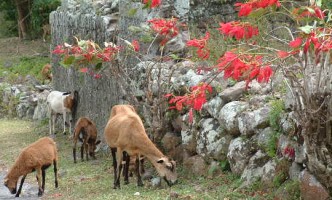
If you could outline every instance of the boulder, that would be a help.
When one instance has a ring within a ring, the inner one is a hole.
[[[220,126],[217,120],[216,120],[212,118],[207,118],[209,119],[205,119],[201,120],[200,125],[201,123],[201,128],[198,132],[196,142],[197,140],[197,145],[196,149],[198,154],[204,157],[208,158],[212,158],[216,160],[225,160],[226,158],[228,147],[232,138],[230,135],[226,135],[223,130]]]
[[[228,150],[227,157],[230,164],[231,170],[234,174],[238,175],[242,174],[250,159],[253,153],[251,147],[252,145],[249,140],[239,137],[234,139],[233,139],[230,144]]]
[[[228,133],[232,135],[236,136],[240,135],[240,132],[238,124],[238,117],[244,110],[248,108],[248,103],[240,101],[235,101],[228,103],[222,107],[222,108],[219,113],[218,118],[219,123],[224,127],[227,132]]]

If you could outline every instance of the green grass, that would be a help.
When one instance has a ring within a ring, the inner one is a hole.
[[[113,170],[111,158],[108,154],[102,153],[101,151],[97,153],[97,160],[93,160],[81,162],[78,156],[78,163],[74,164],[72,156],[72,143],[68,136],[59,133],[56,138],[59,155],[59,187],[55,190],[54,183],[54,175],[52,166],[47,170],[46,179],[45,193],[42,199],[54,199],[65,200],[88,199],[100,200],[107,199],[147,199],[156,200],[175,199],[175,196],[180,199],[202,199],[206,200],[225,199],[270,199],[267,193],[262,192],[258,189],[239,189],[241,182],[238,176],[235,176],[228,172],[219,175],[212,179],[209,179],[204,177],[184,176],[184,168],[178,167],[179,177],[179,183],[170,188],[163,182],[161,188],[155,188],[150,185],[148,181],[144,181],[145,187],[136,187],[136,178],[130,178],[130,184],[126,185],[121,184],[121,189],[113,190]],[[0,155],[0,171],[10,168],[20,151],[25,147],[39,138],[48,135],[48,127],[35,124],[30,121],[0,119],[0,134],[1,138],[0,143],[1,154]],[[34,173],[27,176],[26,182],[31,184],[32,186],[37,187]],[[149,163],[146,161],[146,168],[149,168]],[[137,192],[141,194],[138,196],[133,195]]]

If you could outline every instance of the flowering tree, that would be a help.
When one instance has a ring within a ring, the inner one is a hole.
[[[332,189],[332,133],[331,128],[332,96],[332,68],[330,58],[332,43],[332,30],[329,24],[331,20],[331,10],[321,10],[319,1],[307,6],[297,6],[293,1],[281,3],[277,0],[250,0],[244,3],[236,3],[235,6],[238,10],[239,21],[220,23],[218,30],[223,38],[231,38],[232,44],[228,50],[217,60],[213,70],[218,73],[223,72],[225,78],[231,78],[237,81],[245,80],[248,88],[252,80],[260,82],[269,82],[275,70],[281,69],[285,76],[286,83],[294,97],[295,102],[294,113],[306,147],[308,169],[328,188]],[[98,69],[99,62],[107,62],[120,48],[112,46],[107,50],[99,48],[89,41],[86,46],[85,51],[69,45],[57,47],[54,52],[63,56],[63,64],[81,63],[85,61],[96,61]],[[187,94],[179,96],[170,93],[164,95],[168,100],[171,109],[181,110],[188,109],[191,122],[194,110],[200,111],[204,103],[207,102],[208,94],[212,92],[212,88],[207,81],[190,88]],[[174,17],[170,19],[152,19],[147,22],[158,37],[162,38],[160,45],[165,46],[169,40],[178,35],[179,31],[179,25]],[[210,40],[210,35],[208,31],[202,38],[189,40],[187,46],[196,50],[197,57],[203,60],[209,59],[211,50],[207,47]],[[253,25],[250,19],[255,19],[255,24],[273,14],[287,16],[290,26],[278,27],[272,30]],[[161,0],[143,0],[144,5],[149,8],[154,8],[161,4]],[[139,52],[140,46],[138,40],[129,43],[135,52]],[[276,33],[280,29],[289,34],[286,38],[280,38]],[[292,158],[294,153],[291,149],[286,151]],[[89,71],[84,67],[80,67],[81,72]],[[278,48],[272,46],[271,43],[278,43]],[[153,99],[148,93],[146,99]]]
[[[231,49],[225,52],[218,60],[214,67],[215,71],[224,73],[224,77],[236,80],[245,80],[248,87],[254,78],[259,82],[269,82],[274,69],[281,69],[285,77],[285,81],[295,100],[293,109],[297,123],[297,127],[306,147],[307,163],[308,168],[328,189],[332,188],[332,117],[332,76],[331,53],[332,45],[331,10],[321,10],[320,0],[306,6],[296,6],[293,1],[281,3],[277,0],[250,0],[244,3],[235,3],[240,20],[226,23],[221,23],[218,29],[223,36],[232,38],[234,42]],[[190,93],[184,96],[166,95],[172,108],[181,110],[186,106],[190,111],[202,109],[201,105],[206,102],[206,94],[211,90],[208,84],[204,83],[200,86],[193,87]],[[250,17],[254,18],[258,25],[260,19],[273,14],[287,16],[291,27],[278,27],[274,30],[262,29],[250,23]],[[187,46],[197,48],[197,56],[202,59],[208,59],[210,51],[207,47],[209,40],[209,33],[207,32],[205,37],[188,41]],[[276,31],[282,29],[290,35],[285,38],[279,38]],[[278,48],[274,48],[270,43],[278,43]],[[289,150],[288,154],[294,155],[294,150]],[[268,43],[258,42],[268,40]],[[292,6],[285,4],[292,2]]]

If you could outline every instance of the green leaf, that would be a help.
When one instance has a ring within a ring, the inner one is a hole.
[[[322,0],[316,0],[316,5],[319,7],[323,6],[322,5]]]
[[[75,57],[73,56],[69,56],[67,57],[63,60],[63,64],[65,65],[69,65],[73,64],[73,63],[75,59]]]
[[[174,54],[170,54],[170,56],[169,54],[170,58],[174,59],[175,60],[181,59],[180,58],[178,55]]]
[[[102,63],[100,62],[96,64],[95,67],[96,70],[100,70],[102,67]]]
[[[307,34],[308,34],[312,31],[313,27],[314,26],[307,25],[306,26],[300,27],[299,28],[300,30]]]
[[[137,12],[137,8],[132,8],[134,9],[130,9],[128,12],[128,16],[134,16]]]

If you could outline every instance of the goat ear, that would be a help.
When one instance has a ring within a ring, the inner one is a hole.
[[[99,140],[97,140],[95,144],[96,145],[100,144],[102,142]]]

